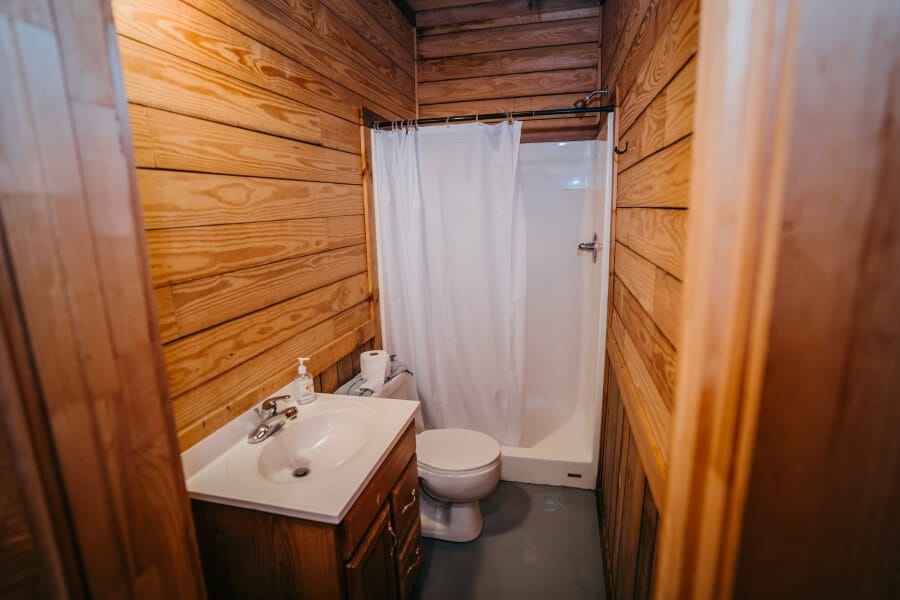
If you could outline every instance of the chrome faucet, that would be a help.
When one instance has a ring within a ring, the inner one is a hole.
[[[280,413],[278,410],[278,402],[290,399],[290,395],[283,395],[266,399],[257,410],[257,412],[260,418],[260,422],[254,431],[248,435],[248,442],[252,444],[259,443],[267,439],[279,431],[289,421],[297,418],[298,410],[296,406],[290,406]]]

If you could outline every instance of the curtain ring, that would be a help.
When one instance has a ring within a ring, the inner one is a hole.
[[[508,123],[511,125],[513,125],[513,115],[512,111],[507,113],[508,117]]]
[[[447,116],[446,119],[446,125],[449,126],[450,118],[450,116]]]
[[[475,122],[478,123],[479,121],[479,116],[477,113],[475,116]]]

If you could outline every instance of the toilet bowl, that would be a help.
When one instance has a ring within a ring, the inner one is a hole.
[[[501,452],[499,443],[490,436],[480,432],[464,429],[437,429],[423,430],[422,418],[418,416],[416,420],[416,447],[420,485],[420,511],[423,536],[446,541],[465,542],[475,540],[482,532],[483,522],[479,501],[493,492],[499,483],[501,470]],[[392,358],[390,374],[376,396],[419,401],[413,374],[403,365]],[[338,394],[365,395],[369,392],[361,387],[362,379],[358,376],[337,390]]]
[[[479,501],[495,490],[499,482],[501,468],[500,445],[488,435],[475,431],[463,429],[432,429],[416,435],[417,447],[418,472],[423,493],[420,497],[423,536],[447,541],[460,542],[472,541],[481,534],[483,523]]]

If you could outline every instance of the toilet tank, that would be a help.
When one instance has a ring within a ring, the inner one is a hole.
[[[385,383],[384,386],[378,396],[382,397],[409,400],[419,400],[415,383],[414,376],[408,372],[404,371],[399,373]]]
[[[389,377],[380,391],[377,395],[381,397],[419,401],[414,375],[409,370],[404,364],[392,358]],[[366,396],[369,392],[361,393],[359,389],[363,381],[363,375],[359,374],[339,388],[335,393],[344,395],[359,396]]]

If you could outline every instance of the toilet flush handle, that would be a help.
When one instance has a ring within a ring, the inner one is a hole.
[[[598,252],[602,249],[602,244],[598,240],[598,236],[596,232],[594,234],[592,242],[584,242],[578,244],[578,251],[591,251],[592,253],[593,262],[596,263],[597,259]]]

